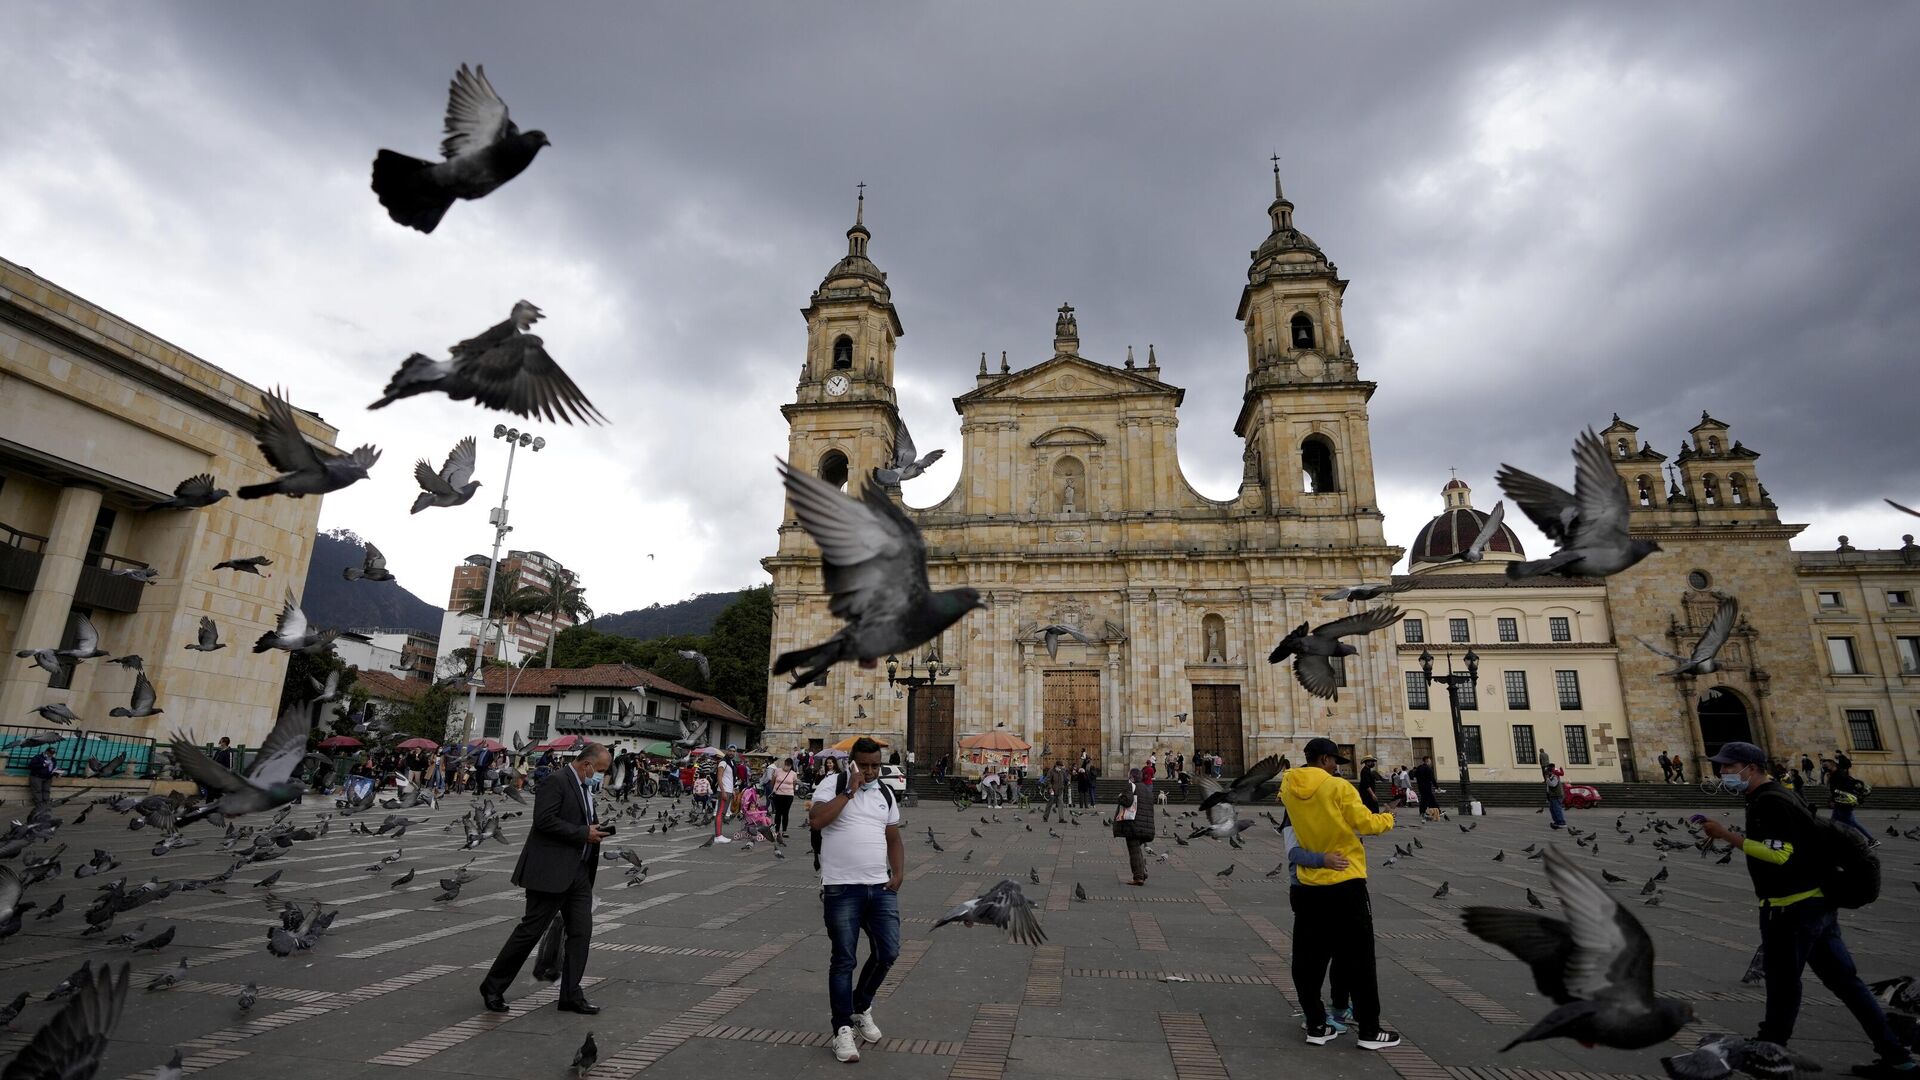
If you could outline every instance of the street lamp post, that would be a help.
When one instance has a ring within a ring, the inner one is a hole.
[[[507,533],[511,531],[508,521],[507,504],[515,452],[519,446],[529,446],[534,453],[544,448],[546,439],[497,424],[492,434],[495,439],[504,439],[509,447],[509,454],[499,506],[490,512],[489,520],[496,530],[486,579],[480,632],[476,639],[474,667],[468,678],[469,697],[462,727],[462,747],[470,741],[478,690],[484,683],[484,638],[490,618],[494,587],[501,547]],[[500,642],[504,648],[504,627]]]
[[[1452,657],[1448,655],[1448,673],[1437,677],[1432,672],[1434,657],[1425,649],[1418,658],[1426,685],[1437,682],[1444,683],[1448,693],[1456,753],[1459,759],[1460,813],[1465,816],[1471,816],[1470,774],[1465,745],[1462,715],[1459,699],[1460,687],[1477,685],[1479,657],[1469,648],[1464,657],[1467,671],[1455,672],[1452,667]]]
[[[905,778],[910,789],[915,756],[914,749],[917,691],[923,685],[932,685],[940,675],[951,675],[951,668],[942,664],[936,649],[929,647],[924,659],[928,670],[925,676],[916,675],[918,661],[910,658],[907,674],[898,675],[898,656],[890,655],[885,663],[889,685],[904,684],[907,688],[907,713],[905,727],[907,751],[903,758]]]

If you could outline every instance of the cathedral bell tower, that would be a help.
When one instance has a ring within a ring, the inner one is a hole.
[[[1362,380],[1343,328],[1342,299],[1347,283],[1314,241],[1294,225],[1294,206],[1282,190],[1276,156],[1269,236],[1254,252],[1236,315],[1243,324],[1250,371],[1234,433],[1245,440],[1245,468],[1239,501],[1252,516],[1281,520],[1281,540],[1310,546],[1385,547],[1385,538],[1375,494],[1367,406],[1376,384]]]

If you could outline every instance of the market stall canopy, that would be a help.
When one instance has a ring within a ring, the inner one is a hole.
[[[1031,744],[1005,731],[993,731],[960,739],[959,746],[964,749],[975,749],[1005,751],[1024,751],[1032,749]]]
[[[421,737],[414,737],[397,744],[397,749],[406,750],[437,750],[439,747],[437,743]]]
[[[830,749],[851,752],[855,742],[862,738],[872,738],[880,747],[885,748],[890,745],[887,741],[873,736],[861,735],[855,735],[842,740],[834,744]]]

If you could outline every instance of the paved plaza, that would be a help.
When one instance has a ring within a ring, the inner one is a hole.
[[[966,810],[931,803],[907,810],[903,950],[874,1012],[887,1037],[856,1065],[838,1064],[826,1047],[828,947],[803,830],[783,861],[766,844],[698,849],[703,832],[681,827],[663,838],[626,825],[618,839],[652,868],[644,886],[624,888],[621,863],[603,865],[587,992],[605,1011],[594,1018],[556,1012],[554,987],[521,976],[505,1016],[483,1012],[476,984],[523,905],[507,879],[527,828],[525,815],[507,822],[510,846],[489,842],[471,863],[478,876],[453,903],[435,903],[436,881],[470,859],[444,826],[466,807],[455,797],[401,839],[348,834],[338,819],[329,835],[236,875],[223,894],[189,892],[120,916],[112,929],[179,927],[169,949],[135,960],[135,985],[100,1076],[145,1077],[178,1046],[196,1076],[352,1079],[396,1074],[561,1077],[588,1030],[601,1048],[595,1078],[883,1074],[965,1080],[1088,1076],[1190,1080],[1294,1074],[1410,1080],[1563,1080],[1570,1075],[1659,1075],[1658,1050],[1630,1054],[1555,1042],[1498,1050],[1548,1008],[1519,962],[1460,930],[1458,909],[1479,903],[1522,907],[1528,886],[1555,908],[1540,865],[1520,849],[1550,840],[1544,814],[1496,809],[1471,832],[1402,812],[1394,833],[1368,841],[1385,1020],[1407,1039],[1396,1051],[1363,1052],[1348,1035],[1321,1049],[1304,1044],[1288,971],[1291,922],[1276,835],[1263,818],[1245,850],[1171,839],[1182,808],[1164,808],[1151,882],[1129,887],[1124,848],[1090,811],[1055,832],[1034,812]],[[1624,844],[1609,810],[1573,813],[1575,827],[1599,833],[1599,853],[1579,860],[1630,879],[1617,887],[1656,940],[1660,991],[1696,1003],[1703,1026],[1752,1033],[1764,1000],[1757,986],[1740,986],[1757,932],[1745,868],[1675,852],[1659,907],[1640,906],[1641,884],[1661,866],[1650,832]],[[152,831],[128,832],[125,820],[97,806],[83,825],[64,827],[66,874],[28,891],[44,907],[65,892],[65,911],[0,944],[0,1000],[26,989],[42,995],[85,959],[121,955],[78,931],[98,879],[74,880],[71,868],[97,846],[120,854],[128,880],[211,876],[227,867],[215,827],[192,827],[202,845],[151,857]],[[1887,880],[1882,901],[1845,919],[1850,943],[1870,980],[1920,970],[1919,842],[1889,836],[1881,849]],[[1025,883],[1032,868],[1048,944],[1016,947],[991,927],[930,929],[940,912],[1005,875]],[[343,908],[317,949],[278,960],[264,948],[271,915],[251,883],[282,869],[275,893]],[[1812,979],[1795,1047],[1835,1067],[1868,1060],[1872,1053],[1846,1013]],[[13,1053],[55,1009],[35,1003],[0,1040]],[[186,956],[190,976],[168,991],[141,987]],[[260,1002],[244,1016],[235,999],[244,983],[259,983]],[[1414,855],[1382,868],[1392,844],[1418,843]],[[294,820],[311,820],[332,806],[311,797]],[[1864,814],[1876,836],[1894,822],[1893,813]],[[373,874],[364,869],[399,848],[404,856]],[[410,868],[418,871],[410,886],[388,887]],[[1636,831],[1648,815],[1631,810],[1625,820]],[[925,843],[931,825],[945,852]]]

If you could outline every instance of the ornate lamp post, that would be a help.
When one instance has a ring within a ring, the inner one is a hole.
[[[916,674],[918,662],[910,658],[906,675],[898,674],[899,664],[897,655],[890,655],[885,663],[889,686],[903,685],[907,687],[907,715],[905,723],[907,751],[903,757],[905,776],[910,790],[915,756],[913,752],[916,716],[917,692],[921,686],[934,684],[941,675],[951,675],[951,668],[941,662],[937,650],[930,644],[924,658],[928,673],[923,676]]]
[[[1448,672],[1437,677],[1432,671],[1434,658],[1430,652],[1424,649],[1418,658],[1426,685],[1439,682],[1447,687],[1456,752],[1459,758],[1460,813],[1465,816],[1471,816],[1470,779],[1459,696],[1460,687],[1477,685],[1479,658],[1470,648],[1463,658],[1467,668],[1466,672],[1455,672],[1452,667],[1452,657],[1448,654]]]

